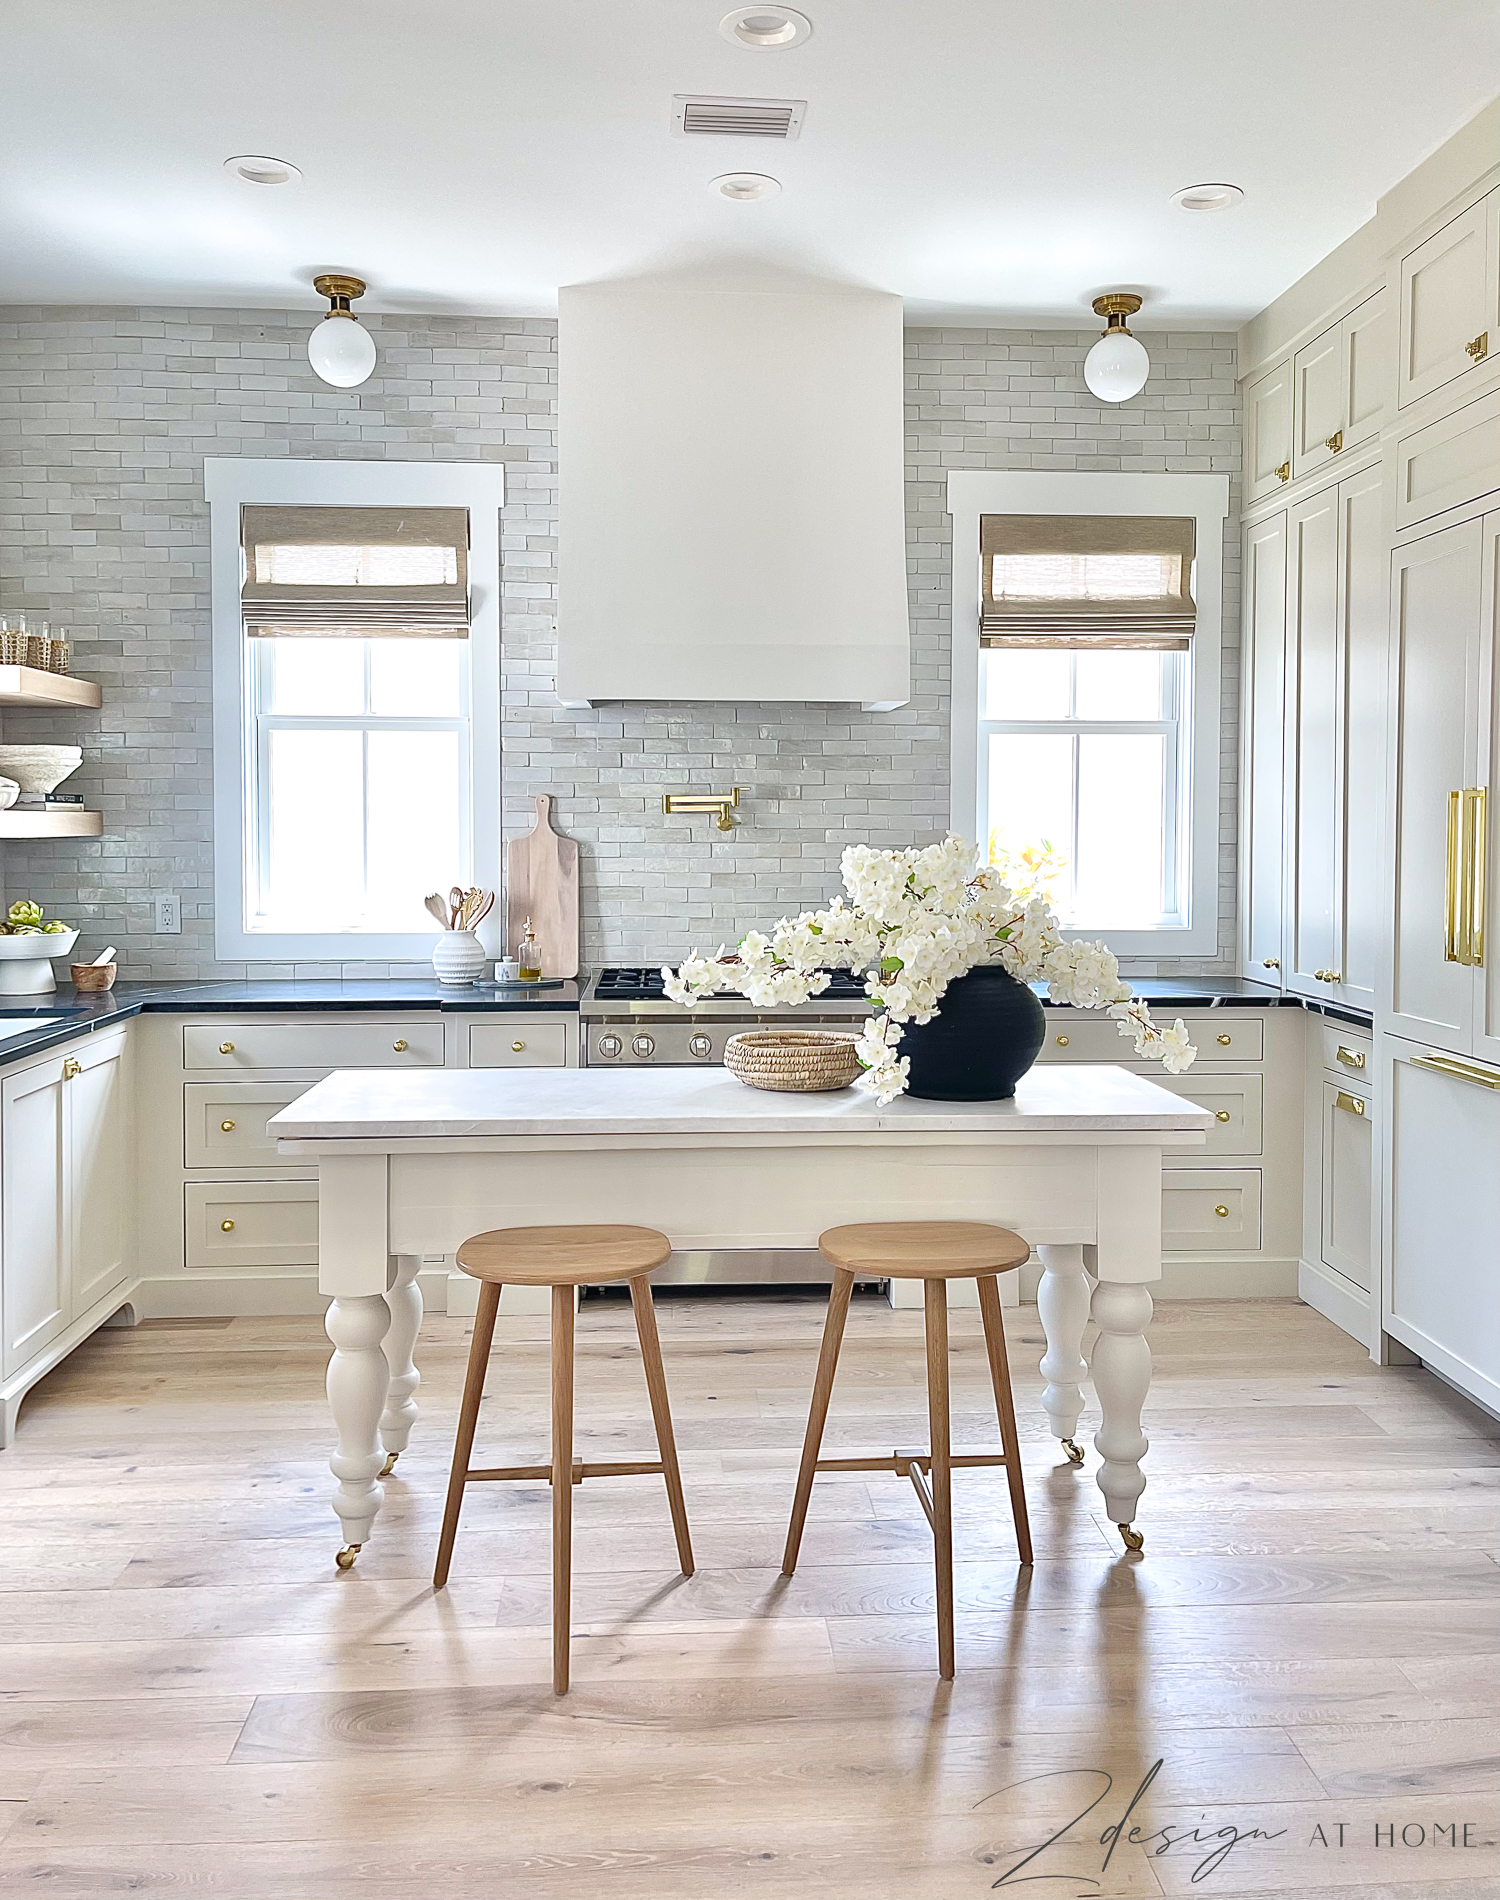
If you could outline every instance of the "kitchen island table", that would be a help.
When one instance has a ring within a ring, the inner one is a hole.
[[[1118,1066],[1034,1067],[1009,1101],[950,1103],[901,1097],[884,1108],[862,1091],[799,1095],[750,1090],[721,1070],[337,1071],[269,1120],[281,1155],[319,1170],[319,1288],[330,1297],[328,1394],[337,1434],[334,1507],[344,1530],[344,1568],[370,1535],[384,1496],[379,1480],[406,1444],[416,1415],[414,1353],[422,1312],[415,1274],[422,1254],[452,1253],[467,1236],[502,1226],[579,1222],[628,1223],[661,1229],[678,1248],[811,1247],[825,1228],[854,1221],[983,1220],[1013,1228],[1031,1242],[1044,1264],[1037,1304],[1046,1337],[1044,1409],[1070,1456],[1090,1369],[1100,1408],[1098,1486],[1129,1547],[1141,1548],[1133,1520],[1145,1484],[1140,1413],[1150,1385],[1150,1285],[1161,1276],[1161,1174],[1163,1149],[1202,1145],[1213,1114]],[[1081,1347],[1090,1314],[1100,1330],[1089,1367]]]

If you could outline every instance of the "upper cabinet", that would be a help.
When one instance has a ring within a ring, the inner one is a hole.
[[[1293,360],[1292,386],[1294,430],[1292,475],[1299,480],[1374,437],[1379,431],[1382,408],[1383,353],[1387,347],[1385,293],[1381,291],[1365,300],[1339,322],[1298,350]]]
[[[1500,192],[1499,187],[1403,256],[1400,271],[1400,349],[1398,401],[1403,406],[1457,380],[1500,350]]]
[[[1255,501],[1271,493],[1292,479],[1292,363],[1287,359],[1246,383],[1243,399],[1244,471],[1247,503]]]

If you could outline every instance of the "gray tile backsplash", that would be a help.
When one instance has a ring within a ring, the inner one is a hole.
[[[104,685],[99,714],[9,714],[5,736],[81,742],[87,760],[71,783],[107,814],[100,840],[6,845],[4,883],[85,924],[84,948],[117,943],[127,975],[185,979],[245,974],[213,956],[208,526],[201,467],[206,454],[476,460],[506,463],[510,494],[503,526],[503,741],[508,830],[528,828],[533,790],[556,794],[556,822],[583,844],[585,960],[627,962],[680,954],[821,901],[835,888],[839,852],[851,840],[899,845],[939,836],[948,820],[949,549],[943,478],[954,467],[1227,472],[1238,490],[1240,440],[1233,334],[1151,335],[1152,377],[1144,396],[1117,410],[1097,403],[1082,384],[1081,360],[1097,332],[911,329],[907,335],[908,566],[912,625],[912,702],[894,714],[864,714],[846,705],[630,705],[564,712],[552,692],[555,561],[555,324],[540,318],[364,316],[381,352],[372,381],[352,392],[323,386],[306,366],[305,337],[316,312],[66,308],[0,310],[0,607],[33,610],[64,623],[76,643],[74,670]],[[1227,529],[1221,819],[1220,966],[1233,963],[1239,558],[1237,527]],[[742,826],[726,837],[705,820],[663,817],[663,789],[743,787]],[[151,902],[158,890],[182,896],[182,935],[154,937]],[[296,965],[296,974],[383,973],[387,965]],[[293,975],[292,966],[254,966],[248,973]]]

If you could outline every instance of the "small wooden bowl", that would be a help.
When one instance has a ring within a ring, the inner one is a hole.
[[[836,1032],[774,1029],[741,1032],[730,1037],[725,1046],[724,1067],[743,1084],[760,1089],[788,1092],[821,1092],[847,1088],[861,1072],[861,1064],[854,1049],[855,1036]]]
[[[70,966],[71,977],[76,990],[83,993],[108,991],[113,987],[117,973],[117,964],[112,962],[104,965],[92,964],[74,964]]]

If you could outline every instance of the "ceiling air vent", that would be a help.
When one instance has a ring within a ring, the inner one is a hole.
[[[799,137],[806,101],[678,95],[673,100],[675,132],[679,135],[723,135],[790,140]]]

